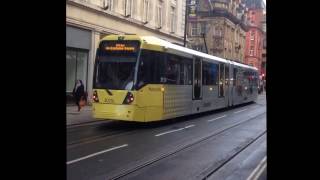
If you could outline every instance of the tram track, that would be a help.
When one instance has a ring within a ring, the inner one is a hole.
[[[133,132],[138,130],[140,128],[135,128],[135,125],[132,123],[116,121],[106,121],[106,122],[95,124],[89,124],[77,127],[74,127],[70,129],[67,129],[67,149],[77,147],[77,146],[85,144],[90,143],[104,139],[112,138],[116,136],[129,134]]]
[[[106,121],[102,120],[92,120],[94,121],[86,122],[79,123],[68,125],[67,126],[67,131],[71,131],[76,130],[80,127],[91,126],[98,126],[102,124],[107,123]],[[109,122],[112,122],[110,119]]]
[[[94,136],[90,136],[85,138],[82,138],[78,140],[72,141],[67,143],[67,149],[77,147],[77,146],[85,144],[90,143],[101,140],[102,139],[113,138],[120,135],[127,135],[135,132],[138,130],[128,130],[124,131],[109,131],[109,132]]]
[[[245,123],[253,120],[261,116],[265,116],[266,112],[263,112],[250,118],[234,124],[228,126],[216,131],[215,132],[203,137],[194,140],[190,143],[178,146],[177,146],[169,151],[160,154],[149,160],[142,162],[134,167],[126,169],[122,171],[116,173],[109,178],[109,177],[106,179],[110,179],[114,180],[123,178],[127,176],[151,165],[162,160],[178,155],[179,153],[192,148],[201,143],[208,141],[216,136],[217,136],[225,132],[241,125]],[[250,141],[242,150],[242,148],[233,156],[229,159],[224,164],[228,162],[234,157],[255,141],[265,133],[265,131],[261,134],[260,134],[258,138],[254,138],[254,140]],[[212,174],[211,172],[216,171],[214,170],[210,170],[210,172],[206,173],[203,177],[202,179],[204,179]]]
[[[226,164],[232,160],[239,154],[249,147],[252,144],[259,140],[262,136],[266,134],[266,130],[264,131],[250,141],[248,142],[235,153],[225,160],[217,167],[213,168],[209,168],[205,170],[201,173],[200,174],[201,177],[198,177],[198,179],[206,180],[207,179],[212,175],[219,170]]]
[[[67,141],[67,149],[73,148],[81,145],[91,143],[97,141],[106,139],[111,138],[122,135],[127,135],[136,132],[140,129],[133,123],[114,121],[110,121],[112,122],[107,122],[103,124],[101,124],[89,125],[84,127],[82,126],[77,129],[72,129],[72,131],[67,131],[67,139],[70,138]]]
[[[83,131],[89,131],[89,133],[85,133],[83,134],[88,134],[83,137],[77,137],[76,140],[67,141],[67,149],[74,148],[84,144],[92,143],[93,142],[103,140],[110,138],[113,138],[118,136],[132,134],[138,131],[143,127],[150,127],[155,126],[156,127],[160,125],[161,127],[161,122],[155,122],[159,124],[158,125],[153,125],[137,124],[133,122],[107,121],[105,122],[95,123],[90,123],[83,125],[79,126],[71,127],[67,129],[67,137],[71,134],[77,133],[81,133]],[[200,116],[200,118],[209,115],[204,113]],[[170,122],[162,122],[165,123],[165,124]],[[241,107],[243,106],[238,106]]]

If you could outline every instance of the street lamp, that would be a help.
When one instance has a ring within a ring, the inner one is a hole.
[[[186,47],[186,35],[187,27],[187,23],[188,9],[187,0],[186,1],[186,5],[185,9],[186,7],[185,12],[185,23],[184,38],[184,47]]]
[[[206,49],[206,52],[208,55],[208,51],[205,37],[205,33],[201,33],[204,40],[204,44]]]

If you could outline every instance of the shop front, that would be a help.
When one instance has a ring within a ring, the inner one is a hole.
[[[88,91],[88,85],[90,80],[88,79],[89,65],[89,56],[91,49],[91,31],[86,30],[70,26],[67,26],[66,33],[66,38],[67,42],[66,43],[66,96],[67,104],[73,103],[72,93],[76,80],[80,79],[83,83],[86,91]]]

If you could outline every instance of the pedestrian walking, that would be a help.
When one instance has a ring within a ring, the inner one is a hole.
[[[85,107],[86,101],[86,94],[84,88],[84,84],[83,86],[82,80],[77,80],[74,87],[73,92],[73,97],[75,98],[76,104],[78,108],[78,110],[79,112],[84,105]]]

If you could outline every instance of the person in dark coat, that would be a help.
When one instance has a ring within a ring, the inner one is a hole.
[[[73,95],[76,101],[76,105],[78,106],[78,111],[82,110],[81,109],[80,102],[82,100],[86,100],[86,94],[84,88],[84,84],[83,86],[82,80],[77,80],[75,86],[73,90]]]

